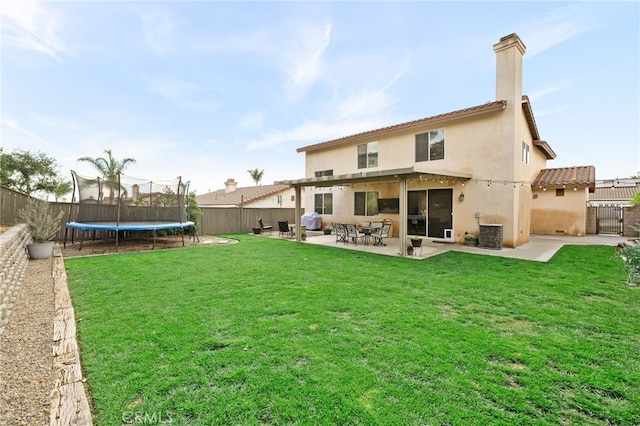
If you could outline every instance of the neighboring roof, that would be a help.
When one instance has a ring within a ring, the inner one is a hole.
[[[278,193],[288,190],[291,187],[288,185],[277,184],[275,185],[263,185],[251,187],[238,188],[234,191],[226,193],[224,189],[219,190],[205,194],[196,196],[196,199],[199,205],[218,206],[243,206]]]
[[[632,199],[640,190],[640,184],[633,185],[604,187],[597,186],[594,193],[589,198],[590,201],[627,201]]]
[[[506,109],[507,100],[499,100],[480,105],[420,119],[360,133],[340,138],[298,148],[297,152],[303,152],[316,151],[373,137],[386,136],[400,132],[405,132],[412,129],[441,123],[457,119],[465,118]],[[528,97],[522,95],[522,104],[525,115],[535,146],[543,151],[547,159],[553,159],[557,156],[546,141],[539,140],[539,134]]]
[[[596,187],[594,194],[589,197],[590,200],[617,200],[626,201],[632,199],[636,193],[640,192],[640,186],[635,187],[616,187],[610,188]]]
[[[568,185],[581,186],[587,186],[592,193],[595,189],[595,166],[575,166],[574,167],[545,169],[541,170],[532,184],[532,188],[541,187],[560,187]]]

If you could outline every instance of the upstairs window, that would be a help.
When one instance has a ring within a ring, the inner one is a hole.
[[[354,215],[359,216],[373,216],[378,214],[378,191],[372,191],[370,192],[355,192],[354,205]]]
[[[528,144],[523,141],[522,142],[522,162],[525,164],[529,164],[530,158],[530,148],[529,144]]]
[[[357,149],[358,155],[358,169],[378,167],[378,142],[370,142],[370,143],[358,145]]]
[[[315,194],[314,211],[319,214],[324,215],[324,214],[328,215],[332,214],[332,193],[322,193],[320,194]]]
[[[442,160],[444,159],[445,144],[444,129],[438,129],[415,135],[415,154],[416,162]]]

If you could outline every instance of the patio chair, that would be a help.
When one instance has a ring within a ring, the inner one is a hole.
[[[349,239],[352,239],[355,245],[357,245],[357,241],[360,236],[360,232],[359,232],[357,227],[353,224],[345,224],[346,230],[346,241],[347,243]]]
[[[259,218],[258,221],[260,227],[260,231],[263,232],[267,232],[271,233],[273,228],[272,225],[265,225],[263,222],[262,218]]]
[[[288,221],[278,221],[279,236],[282,238],[283,236],[287,235],[287,238],[293,238],[294,234],[293,230],[288,223]]]
[[[372,230],[372,234],[371,234],[374,239],[374,245],[385,246],[384,239],[389,237],[389,232],[391,225],[387,224],[382,225],[384,226]]]
[[[336,243],[341,242],[347,242],[346,235],[346,228],[344,224],[340,223],[333,223],[333,227],[336,237]]]

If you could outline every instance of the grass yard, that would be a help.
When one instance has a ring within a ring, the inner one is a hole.
[[[565,246],[548,264],[453,252],[420,261],[237,234],[238,244],[65,260],[77,320],[82,359],[99,426],[132,423],[187,425],[265,425],[278,424],[359,425],[631,425],[640,423],[640,290],[628,287],[622,262],[614,259],[612,246]]]

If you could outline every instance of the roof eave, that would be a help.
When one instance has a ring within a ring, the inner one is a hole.
[[[375,138],[408,131],[430,125],[435,125],[451,121],[475,116],[505,109],[508,101],[500,100],[469,108],[429,117],[360,133],[345,137],[302,147],[296,149],[297,153],[323,150],[329,148],[366,139]]]

